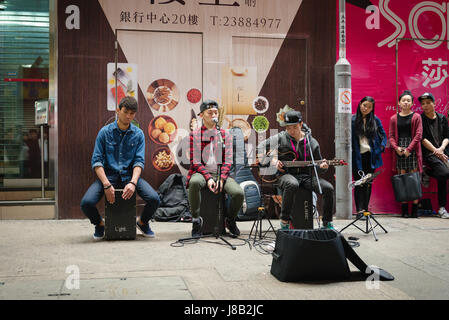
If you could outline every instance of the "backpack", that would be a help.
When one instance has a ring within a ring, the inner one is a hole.
[[[189,210],[188,196],[186,189],[186,177],[178,173],[170,175],[160,186],[158,192],[160,199],[160,205],[153,216],[156,221],[174,221],[191,222],[191,214]]]
[[[261,196],[260,187],[251,170],[248,165],[248,161],[242,129],[238,127],[235,127],[229,130],[233,137],[233,163],[231,167],[230,175],[242,188],[244,192],[244,199],[242,207],[237,215],[237,220],[244,221],[257,219],[258,212],[258,208],[261,204]]]

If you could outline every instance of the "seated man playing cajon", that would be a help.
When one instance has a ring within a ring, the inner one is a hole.
[[[201,127],[190,134],[190,167],[187,178],[188,194],[192,218],[192,237],[199,237],[202,235],[201,228],[204,220],[200,216],[200,193],[201,189],[207,186],[211,192],[216,193],[223,191],[231,197],[230,205],[227,209],[225,221],[225,226],[232,235],[236,236],[240,235],[235,219],[243,203],[244,197],[243,191],[239,184],[233,179],[229,177],[229,174],[232,162],[233,149],[232,144],[233,139],[231,135],[223,129],[217,130],[216,125],[218,122],[218,103],[212,100],[208,100],[201,103],[199,116],[202,118],[203,123]],[[221,173],[219,183],[216,183],[218,175],[218,164],[221,164]],[[221,134],[224,145],[224,153],[219,146],[220,136]]]
[[[115,203],[115,189],[123,189],[122,199],[130,199],[135,191],[146,203],[142,215],[137,222],[137,226],[145,237],[154,237],[154,233],[149,226],[149,221],[158,207],[160,202],[158,194],[145,180],[140,177],[145,161],[145,138],[142,130],[131,123],[137,111],[137,101],[131,97],[125,97],[121,101],[116,111],[118,120],[104,127],[98,132],[92,157],[91,164],[98,178],[88,189],[81,202],[81,209],[95,227],[94,240],[100,240],[104,238],[104,222],[100,215],[96,206],[104,194],[109,203]]]

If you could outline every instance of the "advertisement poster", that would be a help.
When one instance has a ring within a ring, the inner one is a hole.
[[[423,113],[417,98],[425,92],[430,92],[436,97],[436,111],[447,115],[449,109],[448,88],[449,35],[448,31],[448,5],[447,1],[391,0],[374,0],[370,1],[347,1],[347,58],[351,64],[353,101],[352,106],[352,114],[356,112],[359,101],[365,96],[372,96],[375,100],[375,113],[381,120],[387,135],[389,131],[389,120],[398,110],[397,97],[405,90],[410,90],[415,98],[412,110],[418,113]],[[380,174],[374,183],[370,206],[374,213],[400,213],[400,204],[395,201],[390,179],[395,172],[391,162],[391,149],[387,148],[383,155],[384,172]],[[423,198],[432,198],[433,210],[438,210],[435,192],[437,183],[431,179],[429,188],[423,187]]]

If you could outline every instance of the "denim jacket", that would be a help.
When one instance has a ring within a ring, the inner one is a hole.
[[[97,136],[91,162],[92,168],[102,166],[109,180],[119,182],[126,182],[131,180],[133,168],[137,166],[144,168],[145,160],[145,140],[143,132],[141,129],[131,124],[127,131],[120,130],[116,121],[103,127],[99,132]]]

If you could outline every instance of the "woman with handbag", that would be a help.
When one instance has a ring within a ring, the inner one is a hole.
[[[360,180],[364,175],[373,174],[375,170],[383,165],[382,156],[386,146],[387,138],[380,119],[374,114],[375,106],[375,99],[369,96],[365,96],[359,103],[356,113],[352,118],[352,152],[353,174],[354,180]],[[354,190],[354,196],[357,214],[358,219],[364,212],[368,211],[368,207],[370,199],[372,187],[372,181],[355,187]]]
[[[411,109],[414,99],[410,91],[406,90],[399,96],[399,106],[401,111],[391,117],[389,125],[389,142],[394,152],[392,153],[393,159],[393,171],[395,167],[399,175],[415,172],[422,172],[422,160],[421,142],[423,131],[422,124],[422,120],[419,114],[415,113]],[[418,199],[414,199],[412,204],[411,217],[417,218]],[[408,202],[402,202],[401,209],[402,217],[406,218],[409,216],[408,211]]]

